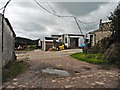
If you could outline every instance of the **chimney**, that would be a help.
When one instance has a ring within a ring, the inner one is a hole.
[[[101,31],[102,29],[102,19],[100,19],[99,28]]]
[[[100,19],[100,25],[102,23],[102,19]]]

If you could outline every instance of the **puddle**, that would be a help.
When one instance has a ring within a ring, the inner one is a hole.
[[[45,73],[54,74],[62,76],[69,76],[70,75],[67,71],[63,70],[56,69],[46,68],[47,69],[42,69],[42,72]]]

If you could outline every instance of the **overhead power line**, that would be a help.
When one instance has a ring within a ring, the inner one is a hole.
[[[65,16],[59,15],[56,13],[54,13],[51,12],[44,7],[36,0],[34,0],[39,6],[49,13],[53,15],[59,17],[63,17],[61,18],[66,17],[70,17],[74,18],[75,21],[82,35],[83,35],[83,33],[77,20],[75,16]],[[49,3],[49,5],[52,9],[54,12],[57,12],[54,10],[53,9],[50,5]]]
[[[34,0],[38,6],[39,6],[46,11],[51,14],[58,17],[75,17],[73,16],[65,16],[59,15],[50,11],[44,7],[36,0]],[[49,5],[50,5],[50,4],[49,3]],[[55,11],[55,10],[54,9],[54,11]]]
[[[74,18],[75,17],[78,20],[78,22],[83,23],[83,24],[99,24],[97,22],[84,22],[79,19],[80,19],[74,16],[61,16],[61,17],[73,17]],[[57,14],[57,12],[52,8],[52,6],[47,2],[49,6],[53,10],[53,12],[55,12]],[[60,15],[59,15],[60,16]]]
[[[78,19],[78,22],[85,24],[97,24],[97,22],[84,22],[80,20],[80,19],[76,17],[77,21]],[[48,2],[47,2],[50,8],[56,13],[57,13]],[[74,17],[76,16],[68,16],[69,17]],[[62,17],[66,17],[66,16],[62,16]]]
[[[82,21],[78,18],[77,17],[78,22],[85,24],[99,24],[96,22],[84,22]]]
[[[56,11],[52,8],[50,4],[49,3],[49,7],[51,7],[51,9],[56,13],[54,13],[50,11],[44,7],[36,0],[34,0],[38,5],[39,6],[46,11],[51,14],[59,17],[70,17],[74,18],[75,16],[70,15],[72,16],[68,16],[58,15]],[[76,16],[76,18],[77,18],[77,17]]]
[[[38,6],[39,6],[43,9],[50,14],[51,14],[62,19],[66,21],[66,19],[63,18],[66,17],[70,17],[70,18],[74,16],[62,16],[57,14],[57,13],[52,7],[52,5],[51,7],[49,3],[49,5],[53,10],[53,12],[50,11],[44,7],[36,0],[34,0]],[[56,13],[52,13],[55,12],[56,12]],[[69,20],[67,20],[67,21],[68,21]]]
[[[0,10],[1,10],[5,7],[1,7]]]
[[[0,10],[4,9],[5,9],[11,0],[8,0],[8,1],[4,6],[0,8]],[[5,10],[3,10],[3,11],[4,11]]]
[[[51,6],[48,1],[47,3],[48,5],[54,13],[57,13]]]
[[[72,17],[72,16],[61,16],[61,15],[57,14],[57,12],[53,9],[53,7],[51,6],[49,2],[47,2],[48,5],[54,13],[55,15],[62,18],[61,19],[64,19],[66,21],[64,18],[64,17]],[[69,21],[67,20],[67,21]]]
[[[40,7],[49,13],[55,16],[59,17],[64,18],[64,17],[70,17],[70,18],[73,18],[75,21],[82,35],[83,35],[83,33],[82,30],[78,22],[83,23],[83,24],[93,24],[93,22],[89,22],[89,23],[81,21],[80,19],[74,16],[71,15],[71,16],[63,16],[63,15],[59,15],[59,14],[57,14],[57,12],[52,8],[52,6],[47,2],[49,6],[52,9],[53,12],[50,11],[41,5],[37,0],[34,0]],[[53,13],[53,12],[55,12]],[[94,23],[95,23],[95,22]]]
[[[36,0],[33,0],[37,3],[36,4],[49,13],[56,16],[60,17],[60,16],[56,14],[51,12],[44,7]]]

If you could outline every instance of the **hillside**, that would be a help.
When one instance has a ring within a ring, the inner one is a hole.
[[[37,45],[37,41],[39,40],[32,40],[27,38],[21,37],[16,37],[15,40],[15,46],[18,47],[20,45]]]

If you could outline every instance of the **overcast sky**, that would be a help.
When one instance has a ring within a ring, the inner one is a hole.
[[[80,34],[80,32],[73,18],[63,18],[57,17],[51,14],[50,14],[37,5],[35,2],[22,2],[18,1],[20,2],[10,2],[6,10],[5,17],[7,17],[12,25],[15,32],[17,36],[24,37],[32,39],[36,39],[41,38],[52,35],[53,34],[64,34],[75,33]],[[77,17],[82,21],[88,23],[95,22],[91,24],[87,24],[79,23],[83,32],[86,33],[90,31],[95,30],[98,28],[98,24],[100,19],[103,19],[103,21],[108,21],[107,16],[110,16],[110,12],[111,12],[115,9],[118,4],[117,2],[49,2],[50,6],[55,10],[57,14],[62,15],[68,15],[68,16],[72,15]],[[48,3],[42,2],[39,3],[51,12],[53,12],[53,10],[49,7]],[[0,7],[2,7],[5,3],[6,2],[0,2]]]

